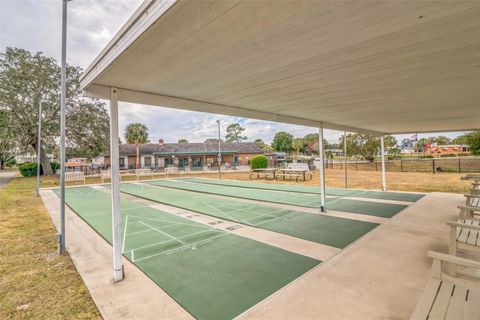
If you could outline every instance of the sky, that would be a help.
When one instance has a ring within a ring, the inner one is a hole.
[[[191,142],[202,142],[208,138],[215,138],[217,134],[216,120],[221,120],[223,136],[228,124],[239,123],[246,129],[244,133],[250,142],[258,138],[270,143],[277,131],[286,131],[298,137],[319,131],[315,128],[219,115],[126,103],[119,102],[120,135],[122,138],[124,129],[129,123],[138,122],[144,123],[148,128],[151,142],[163,139],[167,142],[176,142],[184,137]],[[75,0],[68,3],[67,51],[67,63],[86,69],[90,63],[107,44],[138,7],[143,0]],[[61,42],[61,0],[0,0],[0,51],[4,51],[6,47],[18,47],[34,52],[40,51],[60,62]],[[342,132],[325,129],[324,136],[331,143],[338,142]],[[412,134],[398,135],[396,139],[410,138]],[[436,133],[418,135],[419,138],[439,135]],[[450,138],[463,133],[443,133]]]

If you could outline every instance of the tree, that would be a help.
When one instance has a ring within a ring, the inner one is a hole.
[[[473,131],[475,132],[468,133],[467,136],[466,141],[470,148],[470,152],[475,155],[480,155],[480,131]]]
[[[272,148],[276,151],[287,152],[291,152],[292,148],[293,135],[283,131],[276,133],[272,142]]]
[[[304,142],[302,138],[294,138],[292,141],[292,146],[293,150],[296,150],[297,154],[299,154],[301,149],[304,147]]]
[[[218,145],[219,140],[218,138],[209,138],[205,140],[204,143],[217,143]],[[223,142],[222,138],[221,140],[220,138],[220,142]]]
[[[6,112],[0,109],[0,170],[4,168],[5,164],[9,161],[12,161],[13,155],[15,148],[15,140],[10,131],[8,130],[7,125],[8,122]]]
[[[186,139],[182,138],[183,139],[180,139],[179,138],[178,143],[183,144],[187,144],[190,142]]]
[[[125,139],[128,144],[136,144],[136,168],[140,168],[140,153],[139,149],[140,149],[139,145],[142,144],[147,143],[148,139],[148,128],[144,124],[138,123],[132,123],[127,126],[125,130]]]
[[[411,148],[413,148],[414,145],[412,140],[408,138],[404,138],[406,139],[402,139],[402,141],[400,143],[400,149],[403,150]]]
[[[438,145],[446,145],[451,143],[451,141],[448,137],[444,136],[438,136],[434,137],[430,137],[429,139],[431,142],[432,143],[436,143]]]
[[[263,140],[259,138],[254,140],[255,144],[264,151],[267,152],[271,152],[272,150],[272,148],[263,141]]]
[[[225,137],[226,142],[234,142],[238,143],[247,139],[247,137],[246,136],[242,136],[242,132],[245,131],[245,128],[241,127],[240,124],[236,123],[234,124],[230,124],[226,129],[227,134]]]
[[[380,146],[380,138],[367,134],[349,133],[346,138],[347,148],[347,156],[360,157],[370,161],[373,161],[378,153]],[[340,148],[343,150],[343,136],[339,141]]]
[[[468,145],[468,139],[469,133],[468,133],[466,134],[465,134],[458,136],[451,141],[452,144],[463,145]]]
[[[58,142],[60,131],[60,68],[54,59],[45,56],[40,52],[32,54],[26,50],[14,48],[6,48],[5,52],[0,54],[0,108],[5,114],[7,121],[7,129],[14,138],[16,147],[23,149],[28,147],[37,153],[38,139],[37,129],[39,104],[42,104],[42,142],[40,150],[40,160],[45,175],[54,174],[44,150],[53,150]],[[109,120],[105,105],[97,100],[87,100],[81,97],[79,78],[82,70],[77,67],[67,66],[66,133],[66,150],[71,154],[93,157],[98,155],[108,149],[109,125]]]

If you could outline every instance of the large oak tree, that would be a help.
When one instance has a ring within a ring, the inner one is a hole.
[[[58,143],[60,134],[60,68],[53,58],[44,56],[41,52],[33,54],[26,50],[15,48],[6,48],[5,52],[0,54],[0,108],[6,119],[7,129],[14,138],[16,146],[23,149],[30,147],[36,154],[38,141],[38,105],[42,103],[42,142],[40,152],[40,158],[44,174],[53,174],[45,150],[53,150]],[[66,156],[80,156],[89,158],[96,157],[108,149],[109,127],[109,118],[104,104],[97,100],[87,100],[81,97],[79,79],[81,72],[80,67],[67,66],[66,134]]]

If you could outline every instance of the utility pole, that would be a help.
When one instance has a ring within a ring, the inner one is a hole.
[[[220,120],[216,120],[216,121],[218,125],[218,155],[219,173],[219,179],[222,179],[221,170],[221,148],[220,131]]]
[[[61,170],[60,175],[60,187],[61,191],[60,204],[60,245],[59,250],[60,254],[65,253],[65,115],[66,93],[66,44],[67,22],[67,4],[69,0],[62,0],[62,39],[61,62],[61,112],[60,125],[61,129],[60,131],[61,135],[60,140],[60,166]]]
[[[42,107],[42,103],[41,100],[39,104],[38,115],[38,123],[37,144],[37,169],[36,186],[36,190],[37,196],[40,196],[39,192],[40,180],[40,165],[41,165],[40,161],[41,141],[41,123]]]

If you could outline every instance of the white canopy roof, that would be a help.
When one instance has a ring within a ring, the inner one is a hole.
[[[86,95],[109,99],[111,87],[118,88],[118,98],[122,101],[216,113],[304,125],[359,132],[386,133],[480,130],[480,1],[198,1],[146,0],[83,74],[82,87]]]

